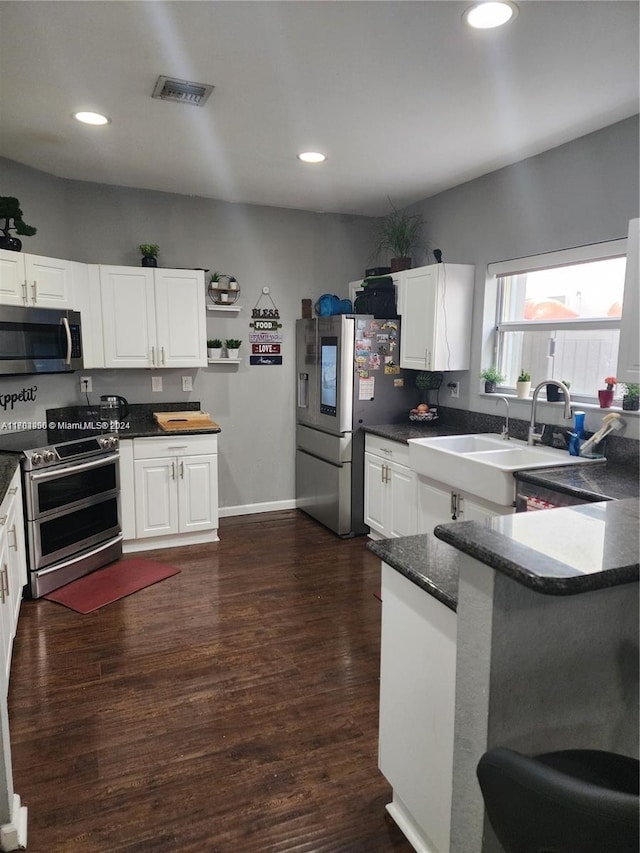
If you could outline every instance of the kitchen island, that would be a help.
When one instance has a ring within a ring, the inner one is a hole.
[[[394,801],[387,807],[416,849],[429,853],[493,853],[500,849],[484,817],[484,806],[474,770],[484,751],[499,744],[532,754],[566,748],[595,748],[638,757],[638,529],[640,502],[633,498],[540,512],[495,517],[486,524],[467,522],[437,526],[434,534],[373,542],[368,547],[383,560],[380,732],[380,767],[394,789]],[[450,812],[432,809],[426,792],[445,787],[450,793]]]

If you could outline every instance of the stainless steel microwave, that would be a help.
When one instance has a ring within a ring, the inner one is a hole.
[[[29,374],[71,372],[83,368],[81,336],[81,314],[75,311],[44,308],[0,305],[0,374]]]

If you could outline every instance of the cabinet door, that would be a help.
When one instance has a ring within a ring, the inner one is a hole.
[[[400,346],[400,367],[420,370],[435,370],[435,356],[434,352],[437,298],[437,265],[404,271],[399,280],[401,325]]]
[[[100,266],[73,262],[73,310],[80,311],[82,318],[82,338],[83,366],[85,370],[104,367],[103,329],[100,284]]]
[[[418,500],[419,508],[418,529],[419,533],[432,533],[435,526],[442,523],[447,523],[453,521],[451,506],[452,497],[451,490],[439,487],[433,482],[418,476]]]
[[[23,306],[27,304],[27,287],[24,260],[24,256],[19,253],[7,250],[0,250],[0,304]]]
[[[485,523],[489,520],[497,516],[512,514],[516,510],[512,507],[508,507],[490,504],[474,496],[463,493],[461,495],[462,500],[460,516],[460,520],[469,521],[481,522]]]
[[[6,522],[9,570],[8,575],[9,597],[11,604],[11,636],[15,636],[22,599],[23,588],[27,581],[26,555],[22,501],[19,482],[16,476],[8,493],[10,501]]]
[[[153,270],[146,268],[100,266],[100,281],[104,342],[104,367],[122,367],[145,368],[158,366],[158,355],[157,351]]]
[[[616,376],[620,382],[640,384],[640,353],[638,345],[639,335],[639,315],[640,311],[639,296],[639,289],[640,267],[639,263],[640,241],[640,219],[630,220],[627,248],[627,260],[622,318],[620,334],[618,365]]]
[[[417,534],[417,478],[414,472],[404,466],[392,463],[389,468],[387,487],[388,491],[388,512],[387,529],[389,537],[399,537]]]
[[[206,328],[204,275],[203,271],[154,269],[158,356],[158,367],[198,367],[207,365],[206,338]]]
[[[218,524],[217,463],[217,457],[209,455],[177,457],[178,471],[179,519],[179,532],[184,533],[217,528]]]
[[[6,693],[8,686],[10,671],[13,634],[12,627],[12,611],[10,597],[9,559],[8,540],[5,525],[0,530],[0,660],[3,675],[0,681],[4,690],[2,700],[6,700]]]
[[[137,538],[166,535],[178,533],[178,493],[177,484],[178,470],[177,459],[157,459],[139,460],[134,462],[136,532]]]
[[[72,286],[73,264],[69,261],[26,254],[25,259],[25,270],[27,285],[28,304],[41,307],[60,308],[72,308]]]
[[[365,483],[364,506],[364,522],[373,530],[382,535],[386,535],[386,511],[387,485],[384,481],[386,476],[387,464],[379,457],[369,453],[365,453],[365,466],[364,479]]]

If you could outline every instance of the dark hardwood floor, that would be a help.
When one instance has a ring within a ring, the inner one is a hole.
[[[29,810],[29,853],[107,853],[113,851],[240,853],[256,851],[326,853],[413,850],[384,811],[391,790],[377,768],[377,730],[380,622],[379,560],[366,549],[366,537],[343,541],[298,511],[222,519],[219,544],[149,552],[139,555],[180,567],[181,573],[85,617],[45,600],[23,602],[15,645],[9,699],[15,789]]]

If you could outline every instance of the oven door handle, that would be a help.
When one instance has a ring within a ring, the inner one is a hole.
[[[82,553],[82,558],[88,558],[95,555],[117,543],[123,540],[123,534],[119,533],[114,538],[102,543],[92,550]],[[36,574],[41,577],[76,563],[78,559],[77,553],[67,561],[57,563],[52,566],[36,570]]]
[[[66,365],[71,365],[72,347],[72,340],[70,328],[69,323],[67,317],[62,317],[61,322],[64,328],[67,342],[67,347],[66,356],[64,361]]]
[[[115,462],[119,459],[119,452],[99,459],[76,465],[70,465],[64,468],[58,467],[53,471],[38,473],[29,475],[32,482],[36,482],[54,478],[93,469],[99,467]]]

